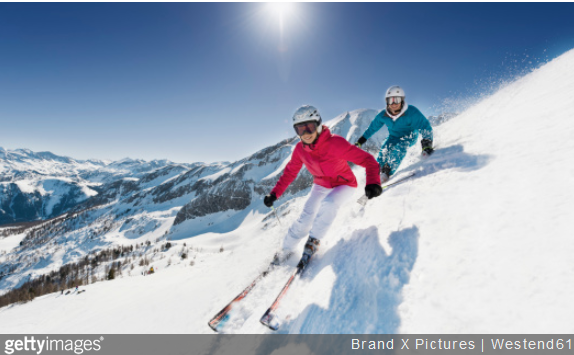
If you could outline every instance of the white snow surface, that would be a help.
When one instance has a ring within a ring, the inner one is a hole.
[[[574,196],[574,168],[571,156],[574,149],[574,51],[569,52],[508,85],[464,112],[435,128],[436,154],[422,160],[418,144],[410,150],[395,178],[414,172],[417,176],[388,190],[363,208],[354,202],[342,208],[330,232],[303,278],[295,282],[279,309],[284,321],[279,333],[574,333],[574,308],[571,301],[574,290],[574,245],[571,225]],[[236,229],[223,233],[213,232],[176,239],[171,250],[148,255],[157,273],[143,277],[140,265],[117,279],[80,287],[87,292],[65,295],[49,294],[24,304],[11,305],[0,309],[0,333],[212,333],[206,322],[265,269],[290,225],[297,218],[306,199],[306,191],[288,200],[277,200],[280,222],[258,201],[233,218],[241,218]],[[271,333],[258,320],[280,291],[297,260],[293,260],[263,280],[234,311],[225,333]],[[124,226],[130,233],[111,232],[109,240],[123,240],[142,235],[138,241],[153,239],[165,232],[174,216],[173,212],[161,214],[165,224],[158,228],[145,225]],[[362,134],[356,129],[357,110],[334,118],[335,123],[347,119],[346,137],[352,141]],[[364,169],[355,167],[360,186],[365,185]],[[189,259],[180,259],[180,252],[189,248]],[[372,119],[376,111],[360,110]],[[60,265],[46,264],[49,271]],[[157,234],[146,235],[146,227]],[[359,187],[355,200],[363,194]]]

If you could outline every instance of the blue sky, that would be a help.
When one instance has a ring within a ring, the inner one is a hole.
[[[261,3],[0,3],[0,146],[8,149],[27,148],[36,151],[48,151],[81,159],[164,158],[179,162],[238,160],[294,134],[289,122],[292,113],[303,103],[317,106],[325,119],[330,119],[348,110],[363,108],[383,109],[383,91],[394,83],[403,86],[409,102],[428,115],[441,112],[444,102],[461,102],[485,92],[495,83],[553,58],[574,47],[574,3],[298,3],[281,13]]]

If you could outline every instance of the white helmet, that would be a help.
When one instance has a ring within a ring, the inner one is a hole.
[[[294,112],[293,119],[293,126],[305,122],[315,121],[317,124],[317,131],[320,135],[322,128],[322,120],[320,115],[318,111],[315,107],[308,105],[303,105]]]
[[[405,93],[403,89],[399,86],[398,85],[394,85],[389,88],[386,93],[385,98],[386,100],[386,98],[399,96],[400,97],[405,98]]]
[[[405,93],[403,89],[399,86],[398,85],[394,85],[389,88],[386,92],[385,97],[385,101],[388,105],[389,104],[389,100],[387,100],[391,97],[401,97],[401,101],[400,99],[399,102],[404,102],[405,98]]]

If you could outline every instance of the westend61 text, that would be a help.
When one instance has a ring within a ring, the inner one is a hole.
[[[437,339],[439,340],[419,339],[414,339],[414,342],[410,343],[410,339],[399,339],[401,344],[397,344],[397,349],[404,350],[408,350],[412,349],[419,350],[423,349],[426,350],[474,350],[476,346],[474,341],[447,340]],[[362,341],[358,339],[352,339],[352,350],[395,350],[395,339],[384,341]]]
[[[509,340],[501,339],[491,339],[492,349],[509,350],[572,350],[572,343],[571,339],[554,339],[543,341],[530,340],[525,338],[526,339],[513,341]]]

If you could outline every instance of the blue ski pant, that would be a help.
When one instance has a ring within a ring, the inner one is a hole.
[[[389,136],[383,143],[376,159],[382,168],[386,164],[390,166],[392,175],[396,172],[405,156],[408,148],[414,145],[418,138],[418,133],[416,131],[407,136],[399,137]]]

